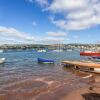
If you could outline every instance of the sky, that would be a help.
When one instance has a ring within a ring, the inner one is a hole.
[[[62,43],[66,44],[71,43],[100,43],[100,38],[99,40],[100,34],[100,0],[0,0],[0,44],[34,44],[51,44]]]

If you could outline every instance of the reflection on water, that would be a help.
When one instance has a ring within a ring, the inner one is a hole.
[[[39,53],[31,51],[27,52],[8,52],[0,54],[0,57],[5,57],[6,59],[6,63],[2,65],[0,65],[0,100],[53,100],[57,99],[58,100],[63,97],[63,96],[76,89],[90,85],[89,82],[95,80],[95,81],[99,80],[99,76],[97,80],[97,77],[85,77],[91,74],[89,73],[87,73],[76,71],[71,68],[66,68],[62,66],[60,62],[63,60],[70,60],[83,59],[79,57],[79,52],[74,51],[72,52],[51,53]],[[38,56],[40,58],[46,58],[55,59],[55,64],[38,64],[37,61]]]

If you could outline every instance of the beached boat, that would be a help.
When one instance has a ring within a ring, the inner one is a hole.
[[[54,60],[48,59],[38,58],[38,62],[41,63],[54,63]]]
[[[69,67],[73,67],[77,70],[90,72],[99,73],[100,75],[100,63],[94,62],[90,61],[92,62],[83,61],[85,62],[81,61],[64,61],[62,62],[64,66]]]
[[[5,62],[5,58],[0,58],[0,64],[4,63]]]
[[[80,52],[80,55],[83,56],[100,56],[100,52],[94,51],[83,51],[85,52]]]

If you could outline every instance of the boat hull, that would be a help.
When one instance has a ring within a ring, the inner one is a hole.
[[[99,73],[100,73],[100,63],[94,62],[90,61],[92,62],[83,61],[85,62],[81,61],[65,61],[61,62],[66,66],[68,67],[72,67],[76,69],[76,70],[88,72]]]
[[[100,58],[100,52],[80,52],[80,55],[83,56],[97,56],[98,57],[99,56]]]
[[[39,50],[36,52],[46,52],[46,50]]]
[[[38,57],[38,62],[41,63],[54,63],[54,60],[45,59],[39,58]]]
[[[5,62],[5,58],[0,58],[0,64],[4,63]]]

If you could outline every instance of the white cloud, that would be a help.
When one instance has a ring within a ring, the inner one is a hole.
[[[33,3],[33,0],[27,0],[28,2]]]
[[[60,43],[64,41],[66,36],[66,33],[61,31],[55,32],[46,32],[46,33],[43,37],[41,36],[34,36],[28,33],[22,32],[14,28],[10,27],[8,27],[0,26],[0,44],[6,44],[4,43],[8,44],[6,43],[10,44],[19,43],[34,43],[47,44]]]
[[[47,32],[47,35],[53,37],[63,37],[67,36],[67,33],[62,31],[59,31],[55,32]]]
[[[36,2],[42,7],[47,7],[49,5],[48,0],[35,0],[35,2]]]
[[[64,41],[68,39],[67,34],[67,33],[63,31],[58,31],[54,32],[52,31],[48,31],[50,32],[46,32],[46,36],[42,39],[42,42],[54,44],[55,43],[63,43]]]
[[[66,38],[58,37],[51,37],[47,36],[42,38],[38,41],[42,44],[50,44],[63,43],[65,39]]]
[[[77,19],[75,20],[80,19],[87,18],[92,16],[94,12],[93,11],[89,9],[85,9],[82,13],[80,10],[73,12],[71,12],[66,15],[66,19]]]
[[[45,9],[46,9],[54,14],[55,18],[51,18],[51,22],[62,29],[67,30],[80,30],[89,28],[93,27],[97,25],[100,25],[100,0],[52,0],[51,3],[49,3],[46,7],[45,5]],[[64,16],[62,17],[64,18],[59,18],[58,20],[58,13]],[[41,3],[45,2],[41,0]],[[47,0],[46,1],[47,3]]]
[[[44,39],[42,40],[47,41],[51,41],[55,42],[55,41],[59,42],[64,40],[64,38],[60,38],[52,37],[44,37]]]
[[[1,38],[5,38],[5,40],[9,41],[14,40],[12,41],[16,41],[16,43],[20,42],[20,41],[28,43],[26,42],[33,42],[35,38],[31,35],[30,35],[27,33],[16,30],[15,28],[9,27],[0,26],[0,40]]]
[[[55,12],[67,12],[67,10],[71,10],[75,8],[77,8],[77,9],[83,6],[85,6],[86,2],[84,2],[88,0],[53,0],[53,1],[50,7],[49,6],[49,10],[51,10]]]

